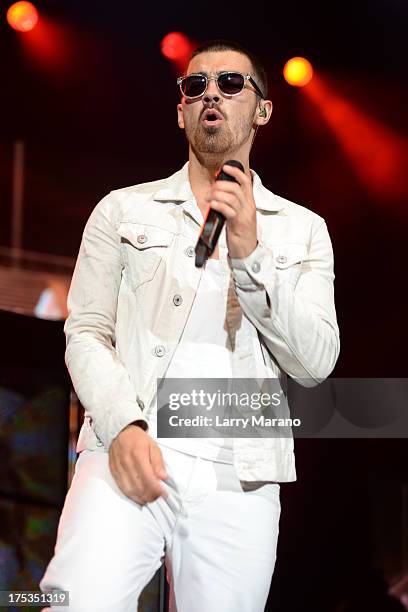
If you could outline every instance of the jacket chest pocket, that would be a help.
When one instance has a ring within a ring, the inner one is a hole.
[[[116,230],[120,237],[120,245],[124,267],[124,275],[129,286],[134,290],[151,281],[154,277],[161,263],[167,256],[174,238],[174,233],[169,230],[154,226],[128,222],[122,222]]]
[[[294,286],[296,285],[300,275],[303,261],[307,258],[307,245],[300,243],[278,244],[271,245],[274,255],[275,267],[282,282],[288,282]]]

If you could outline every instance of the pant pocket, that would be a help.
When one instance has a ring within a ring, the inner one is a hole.
[[[277,483],[266,483],[253,490],[246,491],[246,494],[251,495],[257,495],[262,497],[268,501],[275,503],[280,503],[280,485]]]
[[[242,492],[242,488],[234,466],[235,465],[218,462],[214,462],[213,467],[216,480],[216,490],[223,491],[229,491]]]

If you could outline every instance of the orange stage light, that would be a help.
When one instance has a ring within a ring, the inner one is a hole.
[[[7,12],[7,20],[10,26],[16,30],[22,32],[27,32],[33,29],[36,25],[38,21],[38,11],[32,3],[25,1],[19,1],[10,6]]]
[[[304,58],[300,57],[295,57],[286,62],[283,72],[285,80],[291,85],[295,86],[302,87],[309,83],[313,76],[313,70],[312,66],[310,62]]]

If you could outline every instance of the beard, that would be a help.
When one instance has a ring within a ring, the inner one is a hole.
[[[235,121],[235,124],[232,129],[225,119],[218,127],[204,126],[200,120],[198,124],[193,125],[186,123],[185,128],[185,132],[187,139],[194,150],[199,154],[221,156],[228,152],[235,150],[245,143],[249,137],[252,129],[253,115],[246,117],[242,117]]]
[[[205,126],[200,123],[200,124],[196,126],[191,141],[187,134],[186,134],[193,147],[200,153],[205,154],[224,154],[232,148],[233,144],[233,135],[229,127],[223,123],[218,127]]]

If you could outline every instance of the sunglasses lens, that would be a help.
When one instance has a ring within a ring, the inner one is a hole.
[[[243,89],[245,81],[243,74],[233,72],[229,72],[219,75],[218,80],[218,85],[221,91],[227,95],[233,95],[239,93]]]
[[[181,87],[183,94],[188,97],[196,97],[201,95],[204,93],[206,86],[206,78],[201,75],[192,75],[187,77],[181,82]]]

